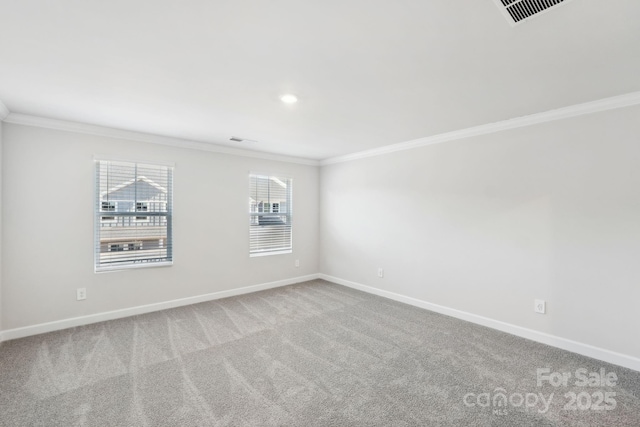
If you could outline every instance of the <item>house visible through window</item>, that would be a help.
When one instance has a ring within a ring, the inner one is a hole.
[[[166,166],[110,161],[96,161],[96,220],[95,271],[141,266],[164,265],[171,264],[173,258],[172,235],[172,192],[173,168]]]
[[[284,177],[255,174],[250,174],[249,202],[250,256],[255,256],[288,253],[292,253],[292,179]]]

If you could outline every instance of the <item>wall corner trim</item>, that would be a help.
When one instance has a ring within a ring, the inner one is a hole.
[[[12,329],[0,331],[0,343],[10,340],[70,328],[137,315],[204,302],[285,286],[303,282],[318,279],[319,274],[311,274],[277,281],[222,291],[163,302],[139,306],[60,320]]]
[[[640,104],[640,91],[622,95],[574,105],[548,111],[477,126],[394,144],[341,156],[321,160],[319,165],[323,166],[340,163],[412,149],[434,144],[457,140],[477,136],[563,119],[615,109],[633,106]]]
[[[10,111],[0,99],[0,121],[2,121],[6,119],[10,113]]]
[[[432,303],[422,300],[383,290],[324,274],[319,274],[319,278],[330,282],[421,308],[494,329],[520,337],[613,364],[635,370],[640,372],[640,358],[627,355],[583,343],[526,328],[489,318]]]

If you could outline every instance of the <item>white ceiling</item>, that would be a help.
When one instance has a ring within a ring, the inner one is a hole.
[[[266,0],[0,0],[0,100],[13,112],[86,123],[313,159],[323,159],[640,90],[640,0],[575,0],[513,28],[491,0],[324,0],[320,1]],[[281,103],[279,95],[289,92],[296,94],[300,101],[292,106]],[[231,143],[231,135],[259,141],[254,143]]]

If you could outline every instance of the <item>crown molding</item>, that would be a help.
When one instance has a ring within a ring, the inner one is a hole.
[[[0,101],[0,121],[3,121],[10,113],[9,109],[8,109],[2,101]]]
[[[144,142],[253,158],[314,166],[322,166],[351,161],[410,149],[513,129],[615,109],[632,106],[640,104],[640,91],[626,94],[515,118],[431,136],[322,160],[316,160],[230,147],[209,143],[182,139],[82,123],[60,120],[10,112],[0,100],[0,119],[4,122],[93,135]]]
[[[157,144],[163,145],[232,155],[313,166],[320,166],[318,160],[300,158],[296,157],[230,147],[210,143],[187,140],[145,133],[75,122],[15,113],[10,113],[4,118],[4,122],[10,123],[78,133]]]
[[[320,162],[321,166],[345,162],[407,150],[435,144],[504,131],[552,121],[560,120],[583,115],[632,106],[640,104],[640,91],[627,94],[561,108],[493,123],[482,125],[399,143],[346,155],[325,159]]]

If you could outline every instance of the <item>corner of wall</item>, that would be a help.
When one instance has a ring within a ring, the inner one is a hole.
[[[2,314],[2,205],[3,207],[2,198],[2,162],[3,140],[3,124],[1,119],[0,122],[0,345],[3,341]],[[0,105],[2,105],[1,101]]]

